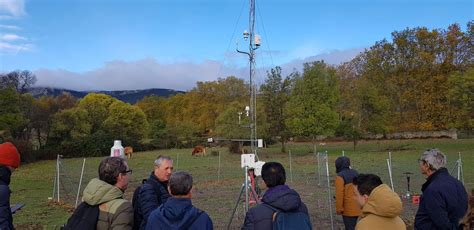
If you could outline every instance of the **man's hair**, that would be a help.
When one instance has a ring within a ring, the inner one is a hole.
[[[120,173],[125,173],[127,170],[127,166],[125,165],[125,161],[123,158],[119,157],[107,157],[100,162],[98,173],[99,173],[99,179],[108,183],[108,184],[115,185],[117,182],[117,177],[118,177]]]
[[[173,162],[174,161],[170,158],[172,157],[167,156],[159,155],[154,162],[154,165],[158,167],[160,167],[162,163],[162,162],[166,160],[167,161]]]
[[[353,185],[357,186],[357,188],[358,192],[362,195],[370,195],[373,189],[377,187],[383,183],[379,176],[372,174],[359,174],[358,176],[353,179]]]
[[[190,191],[192,187],[193,183],[193,179],[191,175],[189,173],[185,172],[177,172],[172,174],[169,180],[168,185],[170,189],[170,191],[172,195],[187,195]]]
[[[447,161],[447,157],[438,149],[427,149],[426,151],[421,154],[420,160],[428,164],[431,170],[434,171],[446,166]]]
[[[278,185],[282,185],[285,184],[286,180],[286,174],[283,165],[277,162],[268,162],[263,165],[262,170],[262,177],[265,183],[269,188],[274,187]]]

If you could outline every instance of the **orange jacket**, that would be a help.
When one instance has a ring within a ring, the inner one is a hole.
[[[336,194],[336,210],[337,214],[345,216],[359,216],[362,214],[361,209],[355,197],[354,192],[354,187],[352,183],[345,183],[343,177],[339,176],[336,176],[335,184]]]

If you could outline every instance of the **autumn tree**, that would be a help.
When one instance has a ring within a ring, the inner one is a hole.
[[[363,82],[370,87],[373,97],[379,98],[383,101],[379,104],[376,99],[371,101],[383,106],[388,106],[389,117],[385,117],[388,132],[398,131],[443,130],[452,127],[453,121],[453,109],[449,101],[448,93],[452,86],[449,78],[456,71],[464,72],[473,65],[472,30],[472,22],[468,22],[468,32],[463,32],[457,23],[450,26],[446,29],[436,29],[430,30],[424,27],[410,28],[392,33],[392,42],[384,40],[378,42],[352,61],[354,65],[358,65],[357,70],[357,81]]]
[[[168,132],[166,129],[166,113],[167,109],[166,104],[166,100],[165,98],[152,95],[153,96],[148,96],[137,102],[136,105],[145,113],[147,121],[149,125],[149,129],[148,136],[150,139],[151,144],[155,147],[161,147],[168,148],[169,138]]]

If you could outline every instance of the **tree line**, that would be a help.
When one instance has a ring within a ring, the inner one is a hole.
[[[267,72],[266,79],[257,92],[257,134],[268,143],[280,142],[284,152],[286,142],[292,138],[303,138],[314,141],[321,137],[337,137],[353,140],[355,145],[359,139],[369,135],[408,131],[425,131],[454,129],[472,131],[474,126],[474,22],[467,22],[467,28],[464,32],[459,25],[454,24],[445,29],[410,28],[393,32],[391,41],[381,40],[348,62],[335,66],[319,61],[305,63],[301,72],[295,71],[283,77],[281,67],[276,67]],[[208,137],[221,137],[227,139],[248,138],[251,131],[247,128],[249,121],[244,109],[249,103],[249,85],[244,80],[231,76],[208,82],[197,82],[194,88],[183,94],[178,94],[168,98],[149,96],[132,105],[103,94],[91,93],[79,100],[68,94],[51,97],[33,98],[26,90],[36,83],[36,77],[30,71],[15,71],[0,75],[0,135],[2,141],[13,140],[23,150],[25,161],[53,157],[57,154],[68,156],[97,156],[107,154],[114,139],[121,139],[125,145],[131,145],[138,149],[174,148],[189,147],[204,143]]]

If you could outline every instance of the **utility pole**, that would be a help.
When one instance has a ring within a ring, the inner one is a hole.
[[[250,69],[249,73],[250,93],[250,109],[249,113],[250,121],[250,134],[251,150],[253,154],[257,155],[257,141],[256,108],[256,92],[257,94],[256,84],[254,83],[255,67],[255,50],[260,47],[260,37],[254,34],[255,18],[255,0],[249,0],[250,4],[249,15],[249,31],[244,31],[243,36],[245,40],[249,40],[249,51],[247,52],[238,50],[238,47],[236,52],[247,54],[249,58],[249,63]]]

